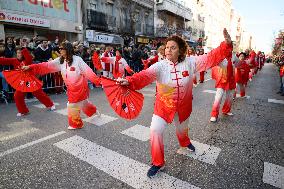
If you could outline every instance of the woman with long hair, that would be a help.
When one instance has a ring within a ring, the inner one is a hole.
[[[89,80],[97,85],[99,85],[100,80],[88,65],[83,61],[81,57],[74,55],[73,51],[73,47],[71,43],[67,42],[62,42],[59,48],[60,52],[60,57],[48,62],[41,63],[28,66],[23,66],[22,69],[25,70],[31,69],[34,73],[42,75],[49,73],[52,73],[60,71],[67,88],[68,103],[67,104],[69,125],[68,129],[79,129],[83,127],[83,122],[80,116],[81,109],[86,115],[90,117],[96,113],[100,115],[97,109],[88,99],[89,95],[88,80]]]
[[[26,48],[20,49],[22,48],[17,48],[16,51],[16,58],[0,58],[0,64],[3,65],[13,65],[14,69],[21,69],[22,66],[27,66],[32,64],[32,57],[28,50]],[[16,90],[14,94],[14,99],[18,110],[17,117],[25,115],[29,113],[29,111],[24,100],[26,93]],[[42,89],[40,89],[31,93],[43,104],[50,110],[55,110],[55,105],[47,95],[48,94],[44,93]]]
[[[196,151],[190,140],[188,134],[188,125],[189,119],[192,109],[192,97],[193,77],[194,73],[207,70],[208,69],[219,64],[232,50],[231,38],[226,29],[223,30],[225,42],[222,42],[220,46],[210,52],[206,55],[186,57],[187,51],[187,43],[181,37],[177,36],[169,37],[166,41],[165,55],[166,59],[160,61],[149,67],[149,68],[124,79],[122,78],[117,79],[117,82],[121,85],[127,85],[134,90],[139,90],[156,80],[157,90],[154,111],[150,128],[150,137],[152,161],[152,166],[148,171],[147,176],[151,178],[153,176],[165,166],[164,153],[163,134],[167,125],[173,122],[176,128],[176,133],[180,146],[188,148],[191,151]]]

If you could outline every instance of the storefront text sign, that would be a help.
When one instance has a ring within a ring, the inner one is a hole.
[[[36,16],[41,16],[51,18],[56,18],[64,20],[72,21],[76,22],[77,20],[76,16],[77,10],[77,0],[0,0],[1,2],[1,8],[4,12],[4,10],[8,12],[12,11],[18,14],[26,13],[33,14],[30,16],[38,17]]]
[[[0,21],[2,22],[6,22],[22,24],[36,26],[46,27],[50,27],[50,23],[49,20],[45,19],[42,19],[34,17],[26,16],[17,14],[9,13],[2,11],[0,11]]]
[[[95,35],[94,42],[101,43],[112,43],[114,37],[106,35]]]

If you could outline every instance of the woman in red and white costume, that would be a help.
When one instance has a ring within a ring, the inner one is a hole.
[[[122,57],[122,52],[121,50],[117,50],[116,52],[116,56],[114,57],[102,57],[101,60],[107,64],[111,64],[113,68],[113,73],[114,78],[124,77],[125,73],[125,69],[129,74],[134,74],[134,72],[127,63],[125,59],[123,58]]]
[[[189,47],[188,50],[187,55],[188,57],[193,56],[197,55],[196,54],[195,51],[193,47]],[[194,74],[193,79],[193,86],[196,87],[197,87],[197,81],[196,74]]]
[[[151,149],[152,159],[152,166],[148,171],[147,176],[150,177],[154,176],[165,164],[164,155],[163,132],[168,124],[174,122],[177,136],[180,146],[186,147],[191,151],[195,151],[195,147],[192,145],[188,135],[188,123],[192,108],[192,97],[193,77],[194,73],[206,70],[220,63],[232,50],[232,46],[230,36],[224,28],[224,36],[227,42],[222,42],[218,48],[214,49],[206,55],[186,57],[187,51],[187,43],[180,37],[176,36],[168,37],[165,51],[166,59],[156,63],[149,68],[124,79],[120,78],[116,81],[122,85],[128,85],[132,89],[137,90],[141,89],[156,80],[157,87],[157,91],[154,112],[152,119],[150,130]]]
[[[231,108],[234,92],[234,90],[236,87],[235,79],[234,74],[234,69],[233,62],[237,60],[237,57],[231,53],[222,61],[219,65],[212,68],[212,80],[213,78],[216,82],[215,87],[217,89],[216,92],[215,98],[212,109],[210,121],[212,122],[216,122],[219,115],[220,104],[221,104],[222,98],[225,94],[225,101],[222,110],[222,114],[231,116],[234,114],[231,112]]]
[[[157,54],[155,54],[155,55],[151,57],[146,60],[145,59],[143,63],[144,65],[144,70],[145,70],[149,67],[157,62],[161,61],[161,60],[165,59],[165,46],[163,43],[157,50]]]
[[[32,63],[32,57],[28,50],[29,49],[24,48],[21,50],[22,49],[17,49],[17,58],[0,58],[0,64],[3,65],[13,65],[14,69],[21,69],[21,67],[27,65],[31,65]],[[25,99],[25,93],[18,90],[16,90],[14,94],[14,98],[16,106],[18,110],[17,116],[22,116],[28,114],[29,112],[24,99]],[[55,105],[47,95],[42,89],[40,89],[31,93],[43,104],[50,110],[55,110]]]
[[[108,63],[106,63],[103,61],[100,63],[102,64],[103,72],[103,76],[108,77],[112,77],[111,73],[112,71],[112,65]],[[112,55],[110,51],[111,49],[111,47],[106,47],[106,49],[104,53],[102,54],[101,58],[106,57],[112,57]]]
[[[238,64],[235,69],[235,74],[236,88],[235,95],[234,95],[235,97],[239,89],[240,93],[240,97],[246,97],[246,93],[245,90],[247,83],[249,79],[250,68],[249,64],[249,60],[245,60],[246,54],[247,53],[241,52],[238,57],[239,61]]]
[[[46,74],[60,71],[67,88],[68,103],[67,104],[69,125],[68,129],[79,129],[83,127],[83,123],[80,114],[81,110],[89,117],[96,113],[100,115],[96,107],[88,99],[89,95],[88,80],[89,80],[97,85],[99,84],[100,80],[88,65],[83,61],[81,57],[73,55],[73,49],[72,44],[67,42],[63,42],[59,48],[61,56],[51,61],[38,64],[34,64],[29,66],[23,66],[22,69],[25,70],[32,69],[33,73],[42,75]]]

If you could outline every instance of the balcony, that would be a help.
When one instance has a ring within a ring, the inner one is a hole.
[[[132,0],[132,1],[141,5],[150,9],[153,9],[154,5],[154,0]]]
[[[116,28],[116,17],[108,15],[104,13],[90,9],[88,9],[87,12],[87,24],[89,28],[100,30],[102,31],[113,30]]]
[[[157,11],[164,11],[182,18],[183,19],[187,20],[185,21],[190,21],[192,18],[192,14],[191,9],[186,7],[181,4],[176,2],[173,0],[157,0],[157,4],[156,2],[157,7]]]

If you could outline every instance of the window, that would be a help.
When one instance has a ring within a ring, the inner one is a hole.
[[[90,0],[90,9],[95,10],[97,10],[97,0]]]

